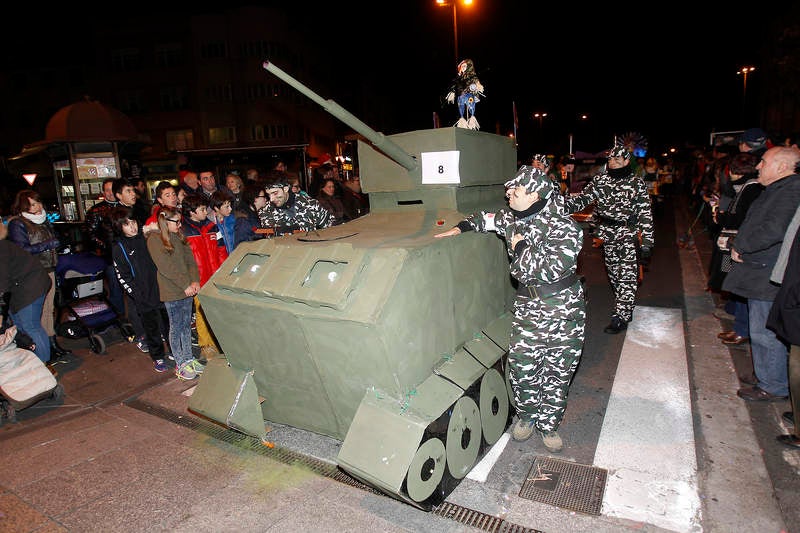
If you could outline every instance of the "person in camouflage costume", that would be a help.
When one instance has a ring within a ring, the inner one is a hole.
[[[593,217],[596,223],[595,236],[602,241],[605,265],[614,296],[614,308],[610,324],[603,330],[607,333],[616,334],[625,329],[632,319],[634,304],[638,283],[638,269],[637,248],[640,244],[641,258],[646,261],[650,258],[654,244],[653,220],[650,197],[644,180],[634,174],[631,168],[631,154],[624,146],[616,145],[609,151],[607,168],[602,172],[593,177],[580,194],[566,200],[567,211],[571,213],[580,211],[595,203]]]
[[[269,197],[270,203],[260,210],[258,214],[261,228],[270,228],[274,230],[276,236],[302,231],[307,232],[332,226],[336,219],[317,200],[307,196],[296,194],[292,191],[288,181],[278,180],[266,185],[265,190]]]
[[[578,256],[582,248],[583,230],[565,211],[562,197],[556,193],[552,181],[539,169],[522,165],[514,178],[505,184],[509,207],[496,212],[479,212],[470,215],[455,227],[434,237],[447,237],[467,231],[494,232],[505,238],[512,276],[519,285],[513,307],[512,330],[508,354],[509,376],[518,418],[512,432],[513,439],[520,441],[528,439],[535,430],[539,432],[547,449],[554,453],[562,450],[563,442],[557,431],[565,412],[569,386],[580,359],[585,337],[585,302],[582,284],[576,272]]]

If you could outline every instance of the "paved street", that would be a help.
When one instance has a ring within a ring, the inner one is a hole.
[[[680,249],[675,243],[691,224],[695,215],[681,204],[669,207],[657,222],[657,243],[653,263],[641,288],[634,322],[626,334],[608,336],[601,331],[608,321],[610,293],[599,253],[587,235],[580,271],[586,278],[589,309],[585,353],[573,384],[561,433],[567,446],[561,455],[548,454],[537,437],[521,444],[502,437],[482,465],[478,465],[433,512],[425,512],[381,494],[336,471],[335,462],[339,441],[268,422],[271,448],[190,413],[186,408],[195,383],[178,381],[171,373],[155,374],[149,358],[110,330],[108,355],[92,354],[85,339],[64,342],[76,353],[57,369],[67,395],[62,402],[45,401],[18,413],[18,422],[0,426],[0,531],[414,531],[439,532],[494,531],[594,532],[641,531],[800,531],[799,452],[782,447],[774,437],[786,430],[779,415],[790,408],[788,402],[748,404],[737,397],[736,371],[744,372],[749,362],[747,346],[726,347],[715,336],[726,325],[712,315],[717,298],[704,290],[710,243],[697,224],[692,229],[696,246]],[[582,512],[521,495],[534,464],[550,465],[549,461],[607,473],[600,512]]]

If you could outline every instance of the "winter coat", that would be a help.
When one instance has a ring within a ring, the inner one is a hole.
[[[114,239],[114,235],[111,221],[109,215],[112,208],[122,205],[118,202],[110,202],[103,200],[90,208],[86,214],[87,228],[93,242],[96,254],[102,256],[109,265],[112,261],[111,252]]]
[[[41,263],[35,256],[7,239],[2,239],[0,243],[0,295],[10,291],[10,297],[6,301],[9,306],[10,311],[15,313],[31,304],[38,298],[46,294],[51,286],[51,280]]]
[[[775,332],[777,336],[794,345],[800,345],[800,231],[795,235],[789,256],[781,287],[775,297],[767,322],[767,327]]]
[[[8,239],[37,257],[47,272],[54,272],[58,258],[57,251],[60,243],[50,222],[46,221],[41,224],[34,223],[23,216],[18,216],[10,219],[8,225]]]
[[[193,282],[199,281],[198,267],[193,253],[189,244],[183,242],[177,234],[170,234],[170,241],[175,249],[171,253],[166,250],[161,240],[161,234],[158,230],[148,234],[147,241],[147,248],[158,272],[157,277],[160,298],[163,302],[180,300],[188,298],[184,291]]]
[[[264,235],[254,232],[261,226],[257,212],[249,206],[243,206],[233,213],[235,218],[234,225],[234,249],[239,243],[264,238]]]
[[[734,240],[732,248],[740,254],[743,262],[733,262],[731,270],[723,283],[723,290],[748,298],[767,301],[773,301],[778,291],[778,286],[770,281],[771,272],[777,260],[786,231],[800,201],[800,175],[795,174],[774,182],[765,188],[752,204]]]
[[[199,272],[199,279],[201,286],[212,276],[227,257],[228,253],[220,231],[216,224],[207,220],[200,223],[193,221],[187,217],[183,217],[182,221],[183,232],[194,254]]]
[[[160,297],[158,288],[157,269],[150,255],[145,238],[140,233],[133,237],[119,236],[112,249],[112,255],[114,268],[121,287],[134,301],[138,309],[142,312],[160,308]]]

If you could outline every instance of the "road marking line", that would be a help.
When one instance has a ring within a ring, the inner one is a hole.
[[[482,483],[486,481],[489,473],[505,448],[511,435],[507,432],[502,434],[498,440],[475,466],[471,470],[466,477],[472,480],[477,481]]]
[[[602,514],[646,522],[675,531],[699,531],[701,510],[686,352],[681,309],[637,307],[634,314],[635,320],[628,326],[594,459],[595,466],[607,469],[609,473],[603,501]]]

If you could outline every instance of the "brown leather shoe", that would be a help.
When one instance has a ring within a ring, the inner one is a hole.
[[[737,392],[737,396],[748,401],[779,401],[788,399],[788,396],[780,396],[774,395],[756,386],[752,387],[739,389]]]
[[[749,342],[749,337],[744,337],[737,335],[735,335],[732,337],[722,339],[722,343],[729,345],[740,345]]]
[[[727,330],[729,331],[724,331],[718,334],[718,338],[722,339],[726,339],[735,337],[736,335],[735,331],[731,330]]]
[[[780,435],[776,437],[777,441],[783,444],[791,447],[796,449],[800,449],[800,438],[792,434],[786,435]]]

